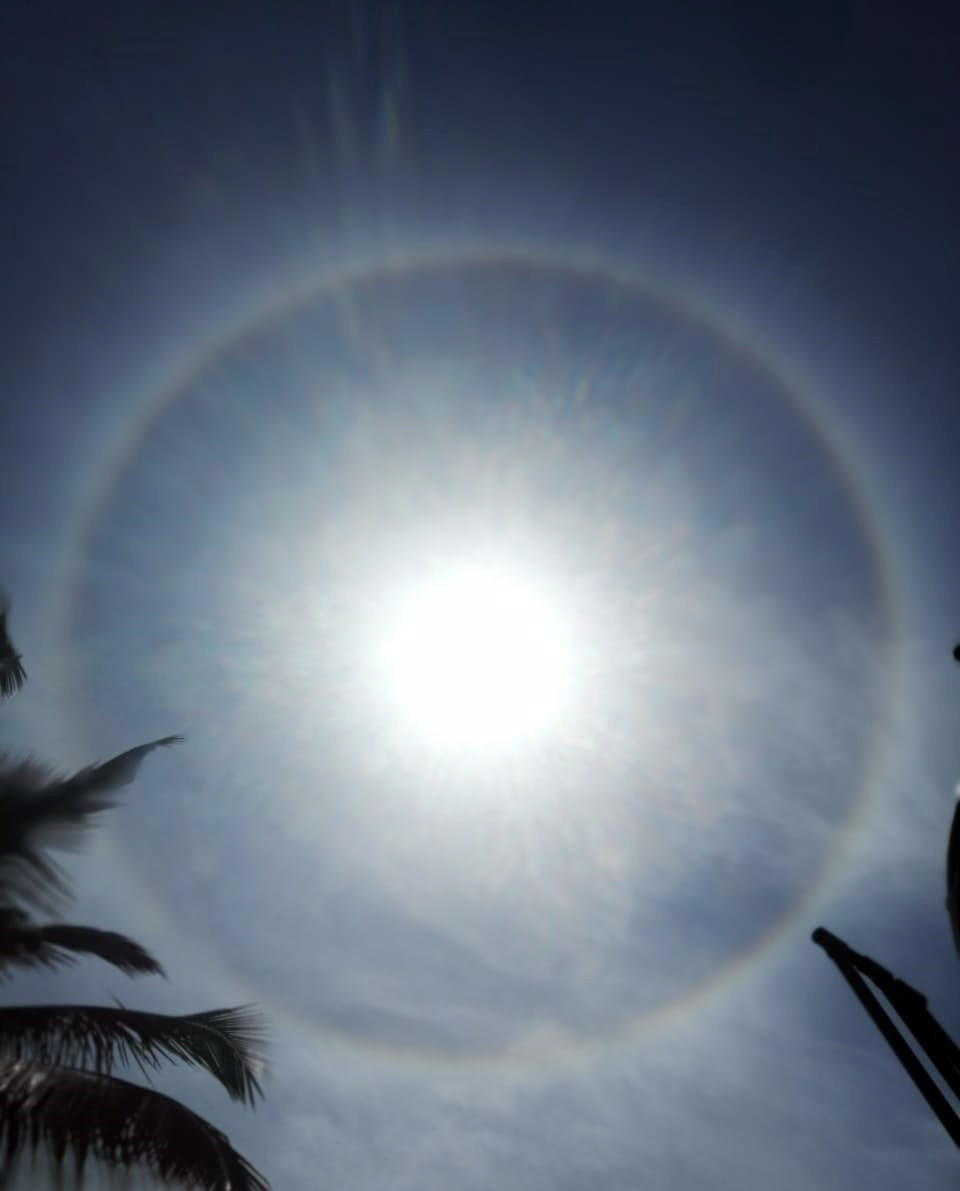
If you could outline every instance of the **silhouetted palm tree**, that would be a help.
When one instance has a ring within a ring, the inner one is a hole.
[[[80,1170],[88,1155],[117,1168],[142,1167],[164,1180],[217,1191],[267,1191],[267,1182],[230,1144],[226,1136],[176,1100],[118,1077],[115,1070],[135,1063],[144,1072],[166,1060],[178,1060],[207,1069],[233,1098],[252,1105],[261,1091],[263,1029],[258,1015],[248,1007],[178,1016],[139,1012],[118,1006],[52,1005],[0,1008],[0,1187],[23,1150],[44,1148],[59,1166],[71,1154]],[[37,912],[49,915],[68,899],[64,873],[48,855],[88,825],[92,817],[114,804],[116,789],[132,781],[148,752],[181,739],[172,735],[146,744],[66,778],[39,764],[0,757],[0,978],[13,966],[55,966],[70,962],[77,953],[97,956],[128,974],[161,973],[160,964],[137,943],[121,935],[89,927],[36,921]],[[0,596],[0,696],[13,694],[27,677],[6,628],[7,603]]]

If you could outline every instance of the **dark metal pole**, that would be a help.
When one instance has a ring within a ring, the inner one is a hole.
[[[904,1021],[919,1010],[928,1016],[925,997],[865,956],[861,956],[841,940],[823,927],[818,927],[811,937],[832,959],[917,1087],[956,1145],[960,1148],[960,1120],[950,1104],[858,971],[859,967],[865,968],[881,989],[888,995],[888,990],[882,987],[889,982],[893,1002],[900,999],[905,1011]],[[924,1046],[924,1050],[953,1088],[955,1080],[947,1075],[937,1057]],[[930,1017],[937,1030],[942,1028]]]

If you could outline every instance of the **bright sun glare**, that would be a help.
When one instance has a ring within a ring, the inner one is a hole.
[[[569,696],[571,652],[568,628],[546,593],[522,579],[491,566],[464,566],[409,591],[388,634],[385,658],[389,691],[406,721],[432,746],[458,749],[497,749],[529,741],[555,723]]]

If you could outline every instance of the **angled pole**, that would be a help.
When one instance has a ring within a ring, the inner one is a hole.
[[[960,1118],[865,980],[865,975],[876,985],[895,1009],[922,1049],[955,1094],[960,1095],[960,1051],[928,1010],[925,997],[870,958],[855,951],[841,939],[819,926],[811,937],[834,962],[917,1087],[956,1145],[960,1148]]]

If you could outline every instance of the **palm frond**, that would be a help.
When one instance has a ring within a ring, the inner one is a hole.
[[[12,761],[0,759],[0,902],[24,901],[50,910],[66,899],[67,890],[61,868],[45,854],[45,849],[69,849],[94,815],[116,804],[111,791],[132,782],[144,757],[152,751],[182,741],[182,736],[172,735],[137,746],[101,764],[91,765],[68,777],[57,776],[51,769],[33,760]]]
[[[162,967],[141,945],[121,934],[89,927],[67,924],[34,924],[19,908],[0,908],[0,977],[8,966],[35,967],[44,966],[53,968],[73,962],[77,954],[94,955],[129,975],[144,973],[164,975]]]
[[[266,1179],[231,1146],[227,1137],[198,1115],[161,1093],[104,1074],[35,1064],[21,1059],[0,1063],[0,1147],[9,1163],[27,1149],[35,1151],[42,1143],[60,1166],[70,1152],[81,1169],[88,1156],[120,1168],[142,1167],[161,1179],[211,1191],[270,1191]]]
[[[0,1057],[29,1060],[51,1066],[83,1066],[105,1075],[119,1066],[159,1067],[163,1060],[180,1061],[206,1069],[224,1086],[231,1098],[252,1104],[262,1092],[258,1078],[265,1072],[264,1042],[265,1033],[261,1018],[250,1006],[179,1016],[164,1015],[110,1006],[41,1005],[0,1008]]]
[[[6,620],[9,610],[9,603],[4,593],[0,592],[0,697],[9,696],[21,688],[26,680],[26,673],[21,662],[21,655],[15,650],[7,629]]]

